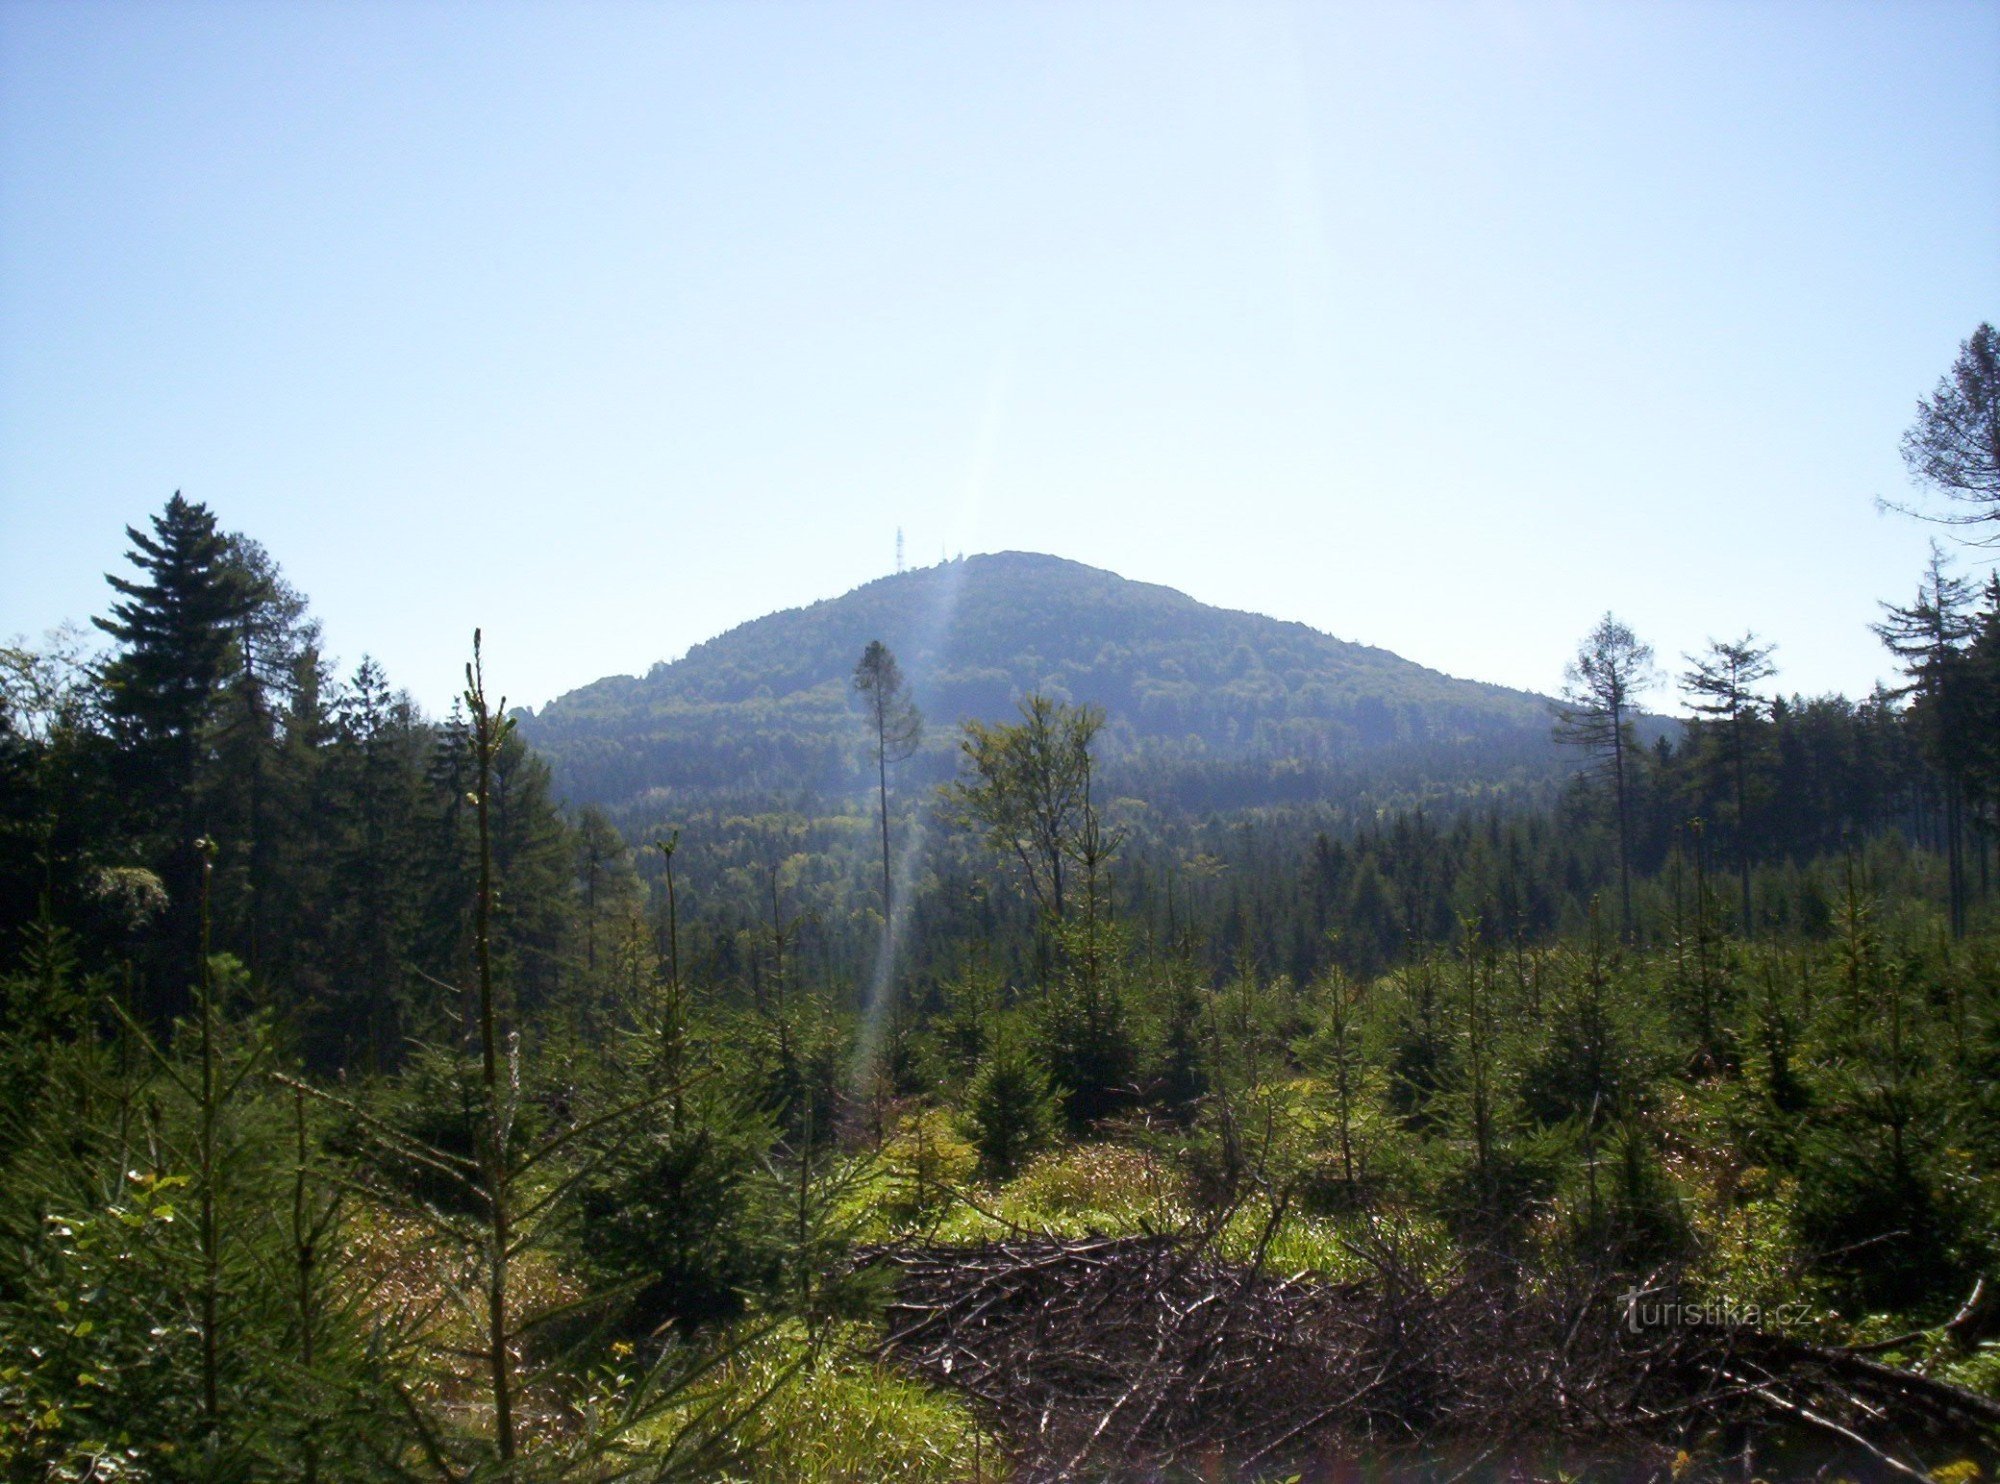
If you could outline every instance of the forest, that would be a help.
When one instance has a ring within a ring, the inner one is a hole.
[[[1502,754],[1491,768],[1343,770],[1321,757],[1196,756],[1106,746],[1122,719],[1098,705],[1028,689],[997,722],[923,706],[888,641],[855,649],[839,704],[866,781],[836,793],[743,781],[572,806],[503,697],[506,659],[470,635],[459,701],[429,717],[371,661],[336,674],[308,605],[262,546],[179,493],[134,525],[100,617],[0,652],[0,1470],[35,1480],[1132,1480],[1989,1478],[2000,1457],[2000,579],[1975,561],[2000,527],[2000,335],[1981,325],[1911,426],[1904,458],[1949,538],[1876,627],[1902,682],[1863,697],[1783,695],[1774,648],[1748,632],[1667,664],[1611,613],[1585,634],[1544,717],[1560,771]]]
[[[1098,754],[1113,769],[1145,768],[1141,796],[1225,808],[1318,798],[1393,774],[1407,787],[1524,768],[1553,772],[1544,702],[1523,692],[1444,676],[1379,649],[1342,641],[1295,623],[1208,606],[1179,592],[1052,556],[1005,551],[955,559],[877,579],[839,597],[745,623],[638,677],[614,676],[577,688],[522,719],[524,736],[549,762],[569,799],[616,809],[644,795],[673,794],[678,806],[789,791],[836,795],[858,791],[871,765],[853,725],[847,678],[865,645],[880,641],[895,654],[916,703],[931,718],[1005,720],[1028,692],[1105,709]],[[956,768],[957,731],[946,724],[921,737],[900,775],[906,784],[945,782]]]

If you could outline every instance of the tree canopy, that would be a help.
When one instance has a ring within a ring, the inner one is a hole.
[[[1982,323],[1961,346],[1959,356],[1930,396],[1919,400],[1916,417],[1902,439],[1901,452],[1912,479],[1923,489],[1944,497],[1944,508],[1921,513],[1921,517],[1967,530],[1967,541],[1981,545],[2000,544],[2000,335],[1990,323]]]

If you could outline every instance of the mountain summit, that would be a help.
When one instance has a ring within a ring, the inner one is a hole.
[[[1345,642],[1299,623],[1206,605],[1177,591],[1049,555],[1005,551],[876,579],[842,596],[747,622],[638,677],[608,677],[569,693],[521,720],[525,738],[552,760],[571,799],[617,805],[656,789],[697,794],[807,789],[844,791],[856,785],[866,737],[849,688],[854,664],[869,640],[880,639],[896,653],[928,724],[922,772],[946,773],[960,722],[1010,719],[1020,696],[1032,690],[1105,708],[1107,754],[1208,760],[1289,759],[1355,770],[1445,749],[1458,757],[1489,750],[1514,757],[1547,741],[1547,703],[1532,694],[1446,676],[1376,648]]]

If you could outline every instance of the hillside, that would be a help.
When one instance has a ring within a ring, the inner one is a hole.
[[[865,740],[848,681],[866,642],[880,637],[898,655],[928,724],[918,774],[940,776],[950,769],[957,725],[965,719],[1005,720],[1028,689],[1106,708],[1106,757],[1188,767],[1280,760],[1350,771],[1393,765],[1404,771],[1424,757],[1449,754],[1462,774],[1468,754],[1517,760],[1546,751],[1547,704],[1531,694],[1445,676],[1380,649],[1345,642],[1297,623],[1205,605],[1179,592],[1051,556],[1012,552],[968,558],[876,580],[839,597],[745,623],[640,677],[608,676],[521,716],[523,735],[553,762],[571,800],[619,805],[647,792],[843,791],[858,784]]]

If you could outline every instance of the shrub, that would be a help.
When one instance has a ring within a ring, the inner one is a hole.
[[[994,1182],[1011,1178],[1029,1158],[1052,1142],[1058,1122],[1058,1098],[1041,1063],[1023,1048],[1003,1038],[980,1067],[968,1089],[966,1111],[981,1177]]]
[[[575,1230],[582,1253],[606,1282],[635,1286],[626,1308],[627,1328],[646,1333],[665,1323],[704,1324],[741,1315],[750,1294],[772,1290],[780,1280],[783,1258],[780,1197],[765,1165],[776,1139],[775,1116],[751,1106],[746,1098],[716,1092],[690,1105],[686,1117],[665,1121],[620,1144],[581,1186]]]
[[[940,1109],[917,1109],[903,1118],[883,1145],[880,1157],[888,1188],[880,1207],[892,1228],[923,1226],[941,1215],[949,1206],[952,1188],[968,1183],[979,1171],[979,1152],[955,1127],[952,1119]]]

